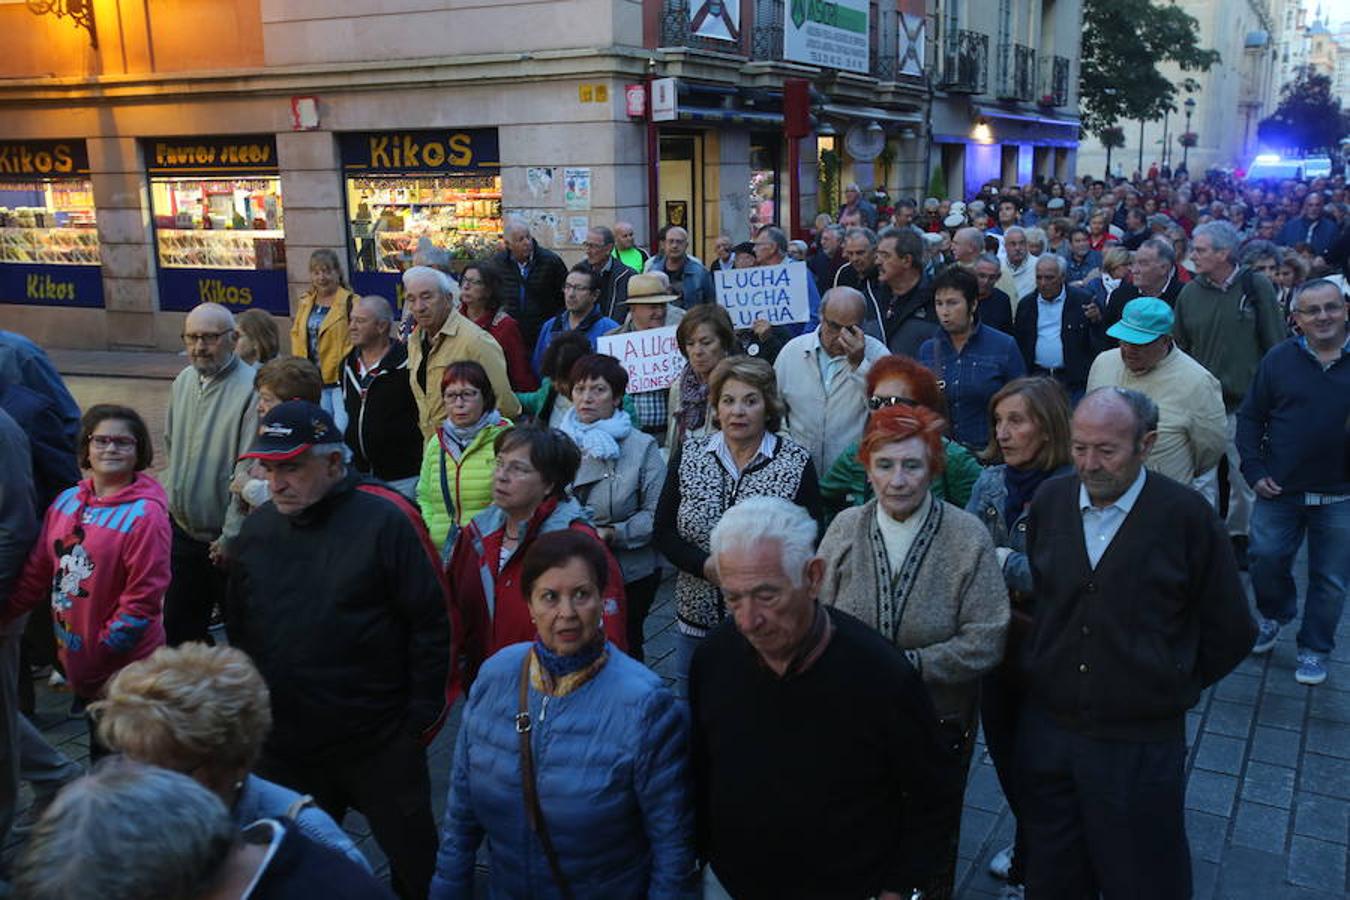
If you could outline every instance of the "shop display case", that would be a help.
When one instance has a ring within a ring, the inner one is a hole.
[[[151,178],[151,187],[159,265],[164,268],[246,270],[285,269],[283,211],[278,177],[260,178],[211,179]]]
[[[487,256],[498,250],[502,229],[501,178],[495,175],[430,175],[422,176],[348,176],[346,187],[356,271],[396,273],[410,267],[413,253],[426,242],[448,252],[452,260],[462,262]]]
[[[88,179],[42,179],[0,184],[0,263],[50,265],[96,265],[100,263],[98,234],[96,230],[92,185]]]

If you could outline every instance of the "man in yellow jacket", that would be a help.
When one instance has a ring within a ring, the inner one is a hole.
[[[446,416],[440,382],[445,369],[452,361],[473,360],[481,364],[487,373],[498,400],[498,408],[502,415],[512,419],[520,414],[521,407],[508,382],[504,353],[494,338],[458,312],[458,287],[453,279],[438,270],[423,266],[415,266],[403,273],[404,292],[416,325],[408,341],[410,383],[419,411],[419,424],[424,440],[429,440]]]

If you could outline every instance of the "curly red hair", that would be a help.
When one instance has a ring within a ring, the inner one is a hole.
[[[927,451],[929,468],[935,478],[945,471],[945,453],[942,446],[942,435],[947,423],[938,414],[924,406],[889,406],[873,412],[866,425],[859,449],[859,458],[865,467],[870,466],[871,456],[883,446],[915,437],[922,439]]]

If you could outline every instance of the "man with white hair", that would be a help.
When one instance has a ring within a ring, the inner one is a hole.
[[[360,298],[351,311],[349,318],[349,339],[353,348],[344,361],[340,374],[344,403],[348,416],[344,438],[353,451],[355,468],[388,483],[405,496],[413,499],[421,465],[423,442],[418,422],[418,407],[409,386],[408,350],[405,344],[391,339],[393,313],[389,302],[378,294]]]
[[[223,567],[244,518],[228,487],[248,467],[238,459],[254,437],[257,427],[254,369],[241,361],[235,352],[237,334],[233,315],[224,306],[206,302],[193,309],[185,320],[182,337],[190,364],[173,381],[166,419],[165,445],[168,452],[168,468],[162,479],[168,496],[172,531],[172,580],[164,599],[164,624],[167,642],[171,647],[186,641],[210,641],[208,630],[212,609],[223,601],[226,579]]]
[[[1019,226],[1013,226],[1005,232],[999,254],[1000,259],[1003,264],[1003,275],[998,285],[1011,298],[1015,312],[1020,299],[1033,291],[1036,286],[1036,264],[1040,257],[1030,255],[1025,230]]]
[[[1215,221],[1194,228],[1192,257],[1198,274],[1177,295],[1173,333],[1176,344],[1217,377],[1221,384],[1227,413],[1229,501],[1227,523],[1240,566],[1245,569],[1250,515],[1256,496],[1242,476],[1236,442],[1236,414],[1266,353],[1285,338],[1285,323],[1275,299],[1275,288],[1265,276],[1237,264],[1239,237],[1229,222]],[[1201,490],[1215,490],[1202,481]]]
[[[1090,295],[1078,288],[1066,286],[1066,263],[1062,257],[1051,253],[1038,258],[1035,266],[1036,290],[1023,298],[1015,313],[1013,332],[1029,374],[1047,376],[1059,381],[1074,402],[1083,395],[1092,363],[1107,346],[1104,318]]]
[[[502,278],[505,309],[518,323],[527,347],[533,347],[543,323],[563,309],[563,285],[568,269],[563,260],[554,252],[540,246],[532,236],[528,224],[517,218],[509,218],[503,230],[505,249],[491,257]]]
[[[392,880],[403,897],[426,897],[437,845],[425,748],[444,722],[451,650],[447,589],[439,560],[416,508],[390,487],[365,479],[348,468],[350,452],[328,413],[313,403],[298,400],[279,404],[268,413],[246,458],[258,460],[267,477],[272,499],[249,515],[241,531],[230,575],[226,622],[231,644],[249,654],[268,686],[274,721],[256,771],[265,778],[312,797],[338,822],[351,807],[361,811],[390,863]]]
[[[850,615],[818,603],[825,563],[814,554],[816,523],[805,510],[779,497],[754,497],[729,508],[711,534],[711,557],[727,608],[727,620],[703,640],[693,659],[689,682],[696,805],[703,828],[699,857],[706,860],[704,898],[759,896],[907,898],[928,879],[941,856],[948,815],[939,799],[961,778],[956,756],[939,743],[934,710],[912,665],[882,636]]]
[[[406,301],[410,308],[416,325],[408,341],[408,362],[411,389],[419,411],[419,425],[424,440],[430,440],[446,416],[440,380],[445,370],[452,362],[467,360],[479,362],[484,368],[497,396],[499,412],[508,418],[519,415],[521,408],[508,380],[504,353],[494,338],[459,312],[459,288],[452,278],[434,268],[418,266],[408,269],[402,276]]]

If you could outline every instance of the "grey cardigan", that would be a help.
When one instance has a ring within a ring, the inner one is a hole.
[[[666,474],[666,466],[656,440],[650,435],[635,429],[620,442],[620,456],[614,460],[603,461],[588,457],[583,458],[572,488],[573,494],[591,512],[593,526],[614,528],[614,536],[610,546],[621,568],[626,584],[655,573],[659,564],[659,555],[652,545],[655,510]]]
[[[915,663],[940,718],[973,727],[980,677],[1001,662],[1010,615],[1008,595],[989,534],[977,518],[950,504],[934,501],[904,564],[894,578],[896,588],[883,584],[878,558],[886,558],[875,520],[877,500],[843,511],[833,520],[817,552],[826,562],[820,600],[847,612],[876,629],[883,618],[882,603],[893,595],[895,632],[886,636]]]

